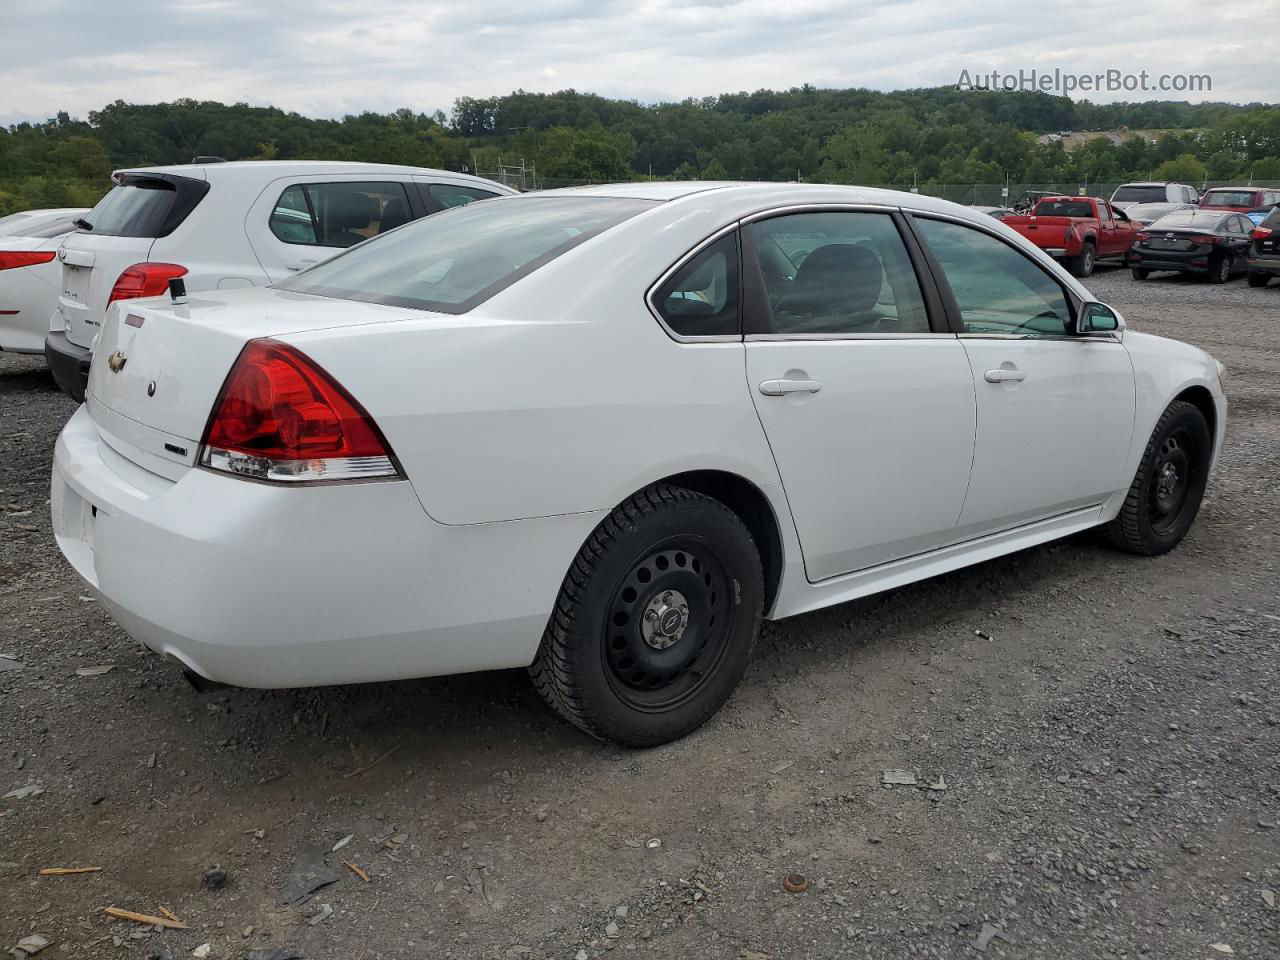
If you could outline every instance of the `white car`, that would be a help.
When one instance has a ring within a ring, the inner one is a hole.
[[[1126,211],[1130,205],[1143,203],[1198,204],[1200,196],[1197,190],[1189,185],[1172,182],[1145,181],[1119,185],[1108,200],[1114,209]]]
[[[74,229],[74,221],[88,212],[88,208],[49,208],[17,212],[0,218],[0,237],[20,236],[45,238],[64,234]]]
[[[82,401],[94,342],[107,308],[114,301],[163,294],[172,278],[181,277],[189,293],[268,285],[373,236],[433,212],[476,200],[515,192],[500,184],[463,174],[423,168],[364,163],[301,161],[247,161],[119,170],[113,174],[114,186],[80,222],[83,228],[67,238],[58,252],[62,265],[58,310],[47,330],[45,352],[55,379],[65,392]]]
[[[104,330],[83,406],[58,438],[52,477],[52,518],[59,548],[128,633],[202,678],[255,688],[333,684],[528,666],[539,689],[561,714],[593,735],[635,745],[659,743],[692,731],[720,708],[742,675],[761,621],[819,609],[1098,526],[1123,548],[1149,555],[1172,549],[1191,527],[1224,433],[1227,406],[1216,361],[1192,346],[1136,332],[1049,258],[995,219],[936,198],[881,190],[795,184],[639,183],[532,194],[454,209],[348,251],[271,288],[118,304]]]
[[[87,212],[87,208],[61,208],[25,211],[0,218],[0,351],[41,354],[44,350],[44,342],[52,314],[56,310],[61,268],[54,258],[64,235],[74,229],[73,221]]]

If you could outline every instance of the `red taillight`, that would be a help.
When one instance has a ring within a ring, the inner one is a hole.
[[[288,482],[389,477],[400,475],[389,446],[374,422],[356,400],[325,371],[299,350],[267,338],[248,342],[229,373],[217,399],[202,442],[201,463],[207,467],[258,479]]]
[[[1222,241],[1222,238],[1212,235],[1193,235],[1186,238],[1192,242],[1202,244],[1215,245]]]
[[[156,262],[135,264],[125,269],[116,281],[107,301],[108,305],[119,300],[157,296],[167,292],[169,279],[183,276],[188,272],[186,267],[177,264]]]
[[[1140,242],[1144,242],[1150,239],[1150,233],[1143,231],[1138,231],[1135,236],[1136,241]]]
[[[1265,239],[1271,237],[1273,233],[1273,229],[1259,226],[1254,228],[1251,234],[1251,238],[1257,240]]]
[[[52,261],[56,255],[54,251],[29,252],[9,251],[0,251],[0,270],[11,269],[35,265]]]

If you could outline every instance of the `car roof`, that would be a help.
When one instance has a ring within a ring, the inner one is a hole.
[[[765,209],[787,204],[852,204],[900,207],[941,212],[972,211],[969,207],[921,194],[887,189],[849,185],[784,182],[696,181],[641,181],[637,182],[572,187],[543,191],[523,196],[592,196],[650,200],[664,202],[694,202],[724,208]]]
[[[1166,186],[1175,184],[1182,185],[1186,185],[1175,181],[1133,181],[1121,184],[1117,189],[1125,187],[1153,187]]]
[[[1258,192],[1268,188],[1246,185],[1241,186],[1221,186],[1210,188],[1205,193],[1220,192]]]
[[[113,172],[113,179],[126,175],[147,174],[165,174],[206,180],[212,183],[222,179],[255,180],[265,183],[286,176],[367,174],[372,175],[417,175],[437,177],[489,186],[503,186],[484,178],[452,171],[402,165],[341,161],[286,160],[282,161],[251,160],[210,163],[121,168]]]

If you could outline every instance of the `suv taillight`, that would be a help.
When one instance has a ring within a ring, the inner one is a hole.
[[[1273,232],[1272,228],[1257,226],[1251,231],[1251,239],[1258,240],[1266,239],[1272,236]]]
[[[171,263],[149,262],[135,264],[125,269],[116,281],[107,301],[107,305],[120,300],[163,295],[168,290],[168,281],[173,278],[184,276],[188,271],[186,267]]]
[[[52,261],[55,256],[55,251],[0,251],[0,270],[10,269],[30,266]]]
[[[369,415],[342,386],[301,351],[272,339],[260,339],[247,342],[226,378],[205,431],[199,461],[203,467],[257,480],[296,482],[391,478],[402,476],[389,445]]]

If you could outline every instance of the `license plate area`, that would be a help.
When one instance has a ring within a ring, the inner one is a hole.
[[[88,278],[92,268],[82,267],[64,263],[62,273],[63,288],[62,293],[64,297],[79,304],[83,304],[85,294],[88,288]]]

